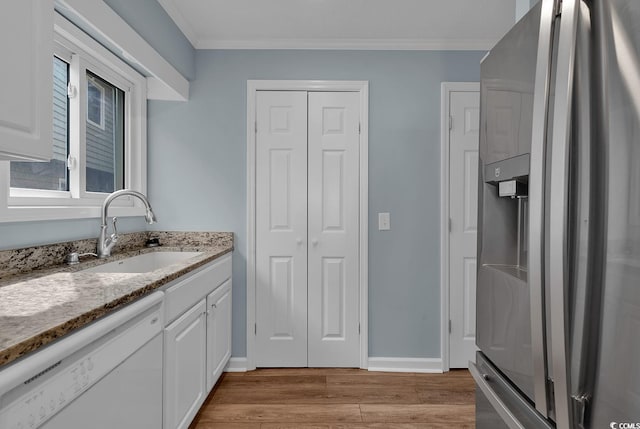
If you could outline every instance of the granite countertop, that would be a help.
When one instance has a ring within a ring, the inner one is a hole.
[[[66,254],[73,250],[82,253],[95,250],[95,240],[83,240],[0,252],[0,325],[0,370],[5,365],[141,297],[187,273],[233,250],[233,233],[189,232],[143,232],[122,235],[111,256],[103,261],[85,256],[77,266],[67,266],[61,262]],[[144,253],[165,251],[198,251],[202,254],[148,273],[92,273],[82,272],[87,268]],[[158,237],[162,247],[145,248],[144,243],[148,237]]]

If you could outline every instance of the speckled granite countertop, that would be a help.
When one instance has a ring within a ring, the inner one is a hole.
[[[62,263],[65,255],[73,250],[82,253],[95,251],[96,240],[83,240],[0,252],[0,370],[5,365],[97,319],[118,308],[135,300],[193,270],[233,250],[233,233],[195,232],[142,232],[122,235],[110,258],[103,260],[82,258],[80,264],[68,267]],[[144,253],[164,251],[198,251],[203,253],[186,260],[148,273],[91,273],[81,272],[86,268]],[[148,249],[144,247],[144,242],[151,237],[158,237],[162,246]]]

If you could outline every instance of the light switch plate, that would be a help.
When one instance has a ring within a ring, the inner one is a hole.
[[[379,222],[378,229],[381,231],[386,230],[390,230],[390,213],[378,213],[378,224]]]

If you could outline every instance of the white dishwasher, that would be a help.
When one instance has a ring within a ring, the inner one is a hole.
[[[162,424],[162,356],[163,292],[155,292],[17,362],[0,371],[0,429],[116,429],[138,428],[159,429]]]

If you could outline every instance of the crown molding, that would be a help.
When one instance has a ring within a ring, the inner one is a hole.
[[[175,23],[195,49],[248,50],[252,49],[261,50],[347,50],[422,50],[426,51],[437,50],[489,50],[497,43],[498,39],[480,39],[474,38],[452,39],[439,39],[435,38],[419,39],[366,39],[292,38],[230,39],[201,38],[181,12],[175,0],[156,0]]]
[[[294,50],[298,49],[311,50],[422,50],[426,51],[437,50],[490,50],[498,40],[491,39],[344,39],[340,40],[322,39],[265,39],[243,40],[225,40],[205,39],[199,40],[193,45],[197,49],[246,50],[251,49],[281,49]],[[163,2],[172,0],[159,0]]]

